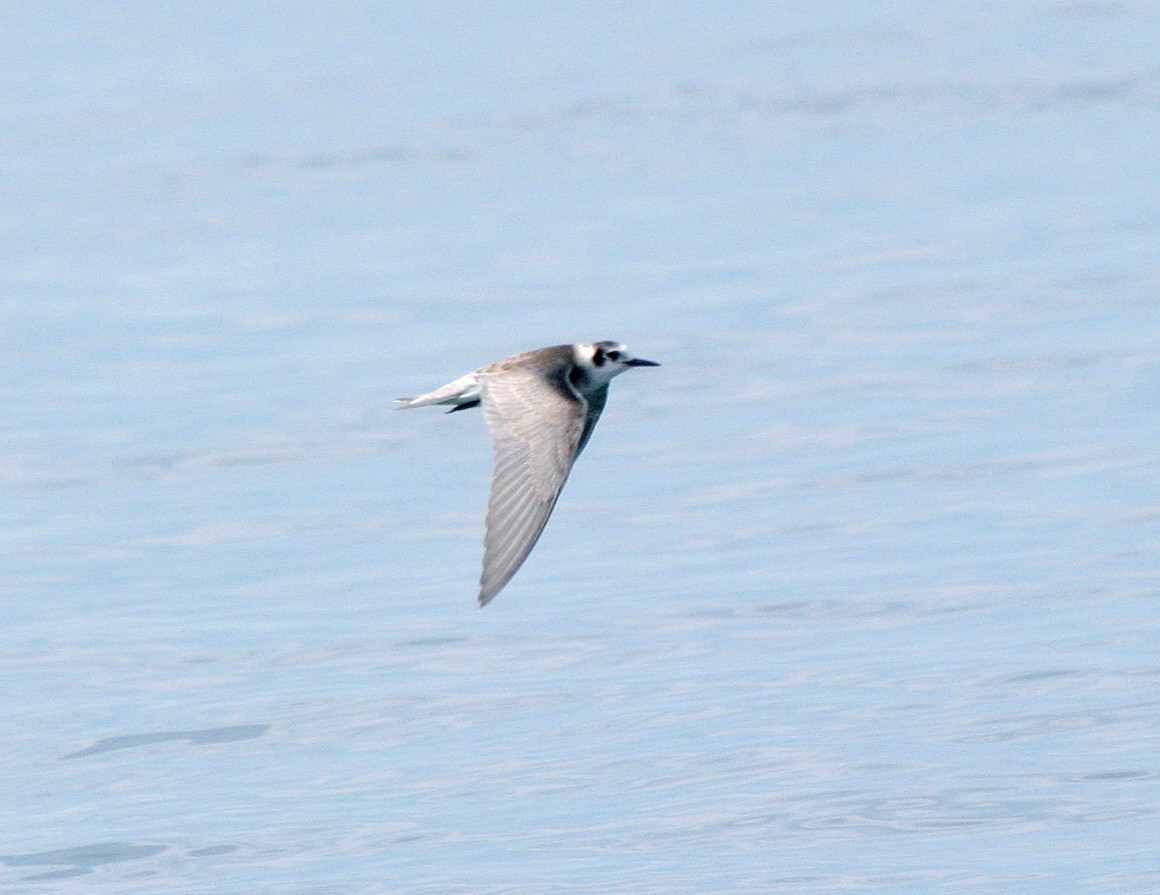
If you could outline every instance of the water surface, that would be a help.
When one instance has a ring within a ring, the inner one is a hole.
[[[1157,18],[1147,4],[848,4],[798,11],[744,3],[710,16],[693,4],[622,10],[526,4],[426,11],[357,3],[249,9],[230,4],[138,8],[46,3],[5,10],[0,180],[2,570],[0,888],[14,892],[227,893],[849,892],[1140,893],[1160,891],[1157,412],[1160,377]],[[530,346],[615,337],[665,365],[618,379],[607,411],[531,561],[486,611],[473,606],[490,458],[479,414],[389,413],[390,402]]]

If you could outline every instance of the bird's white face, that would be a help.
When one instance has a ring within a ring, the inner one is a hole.
[[[656,362],[635,358],[623,344],[610,341],[580,344],[576,346],[574,352],[576,364],[584,368],[592,382],[605,383],[631,367],[638,366],[660,366]]]

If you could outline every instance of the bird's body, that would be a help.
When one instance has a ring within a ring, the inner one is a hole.
[[[479,596],[480,605],[485,605],[504,587],[525,560],[541,534],[578,455],[583,450],[604,407],[610,380],[632,366],[657,366],[655,362],[633,358],[620,343],[604,342],[553,346],[515,355],[473,371],[430,393],[410,399],[400,399],[403,408],[430,405],[452,405],[451,412],[482,405],[493,441],[495,466],[488,506],[484,557]]]

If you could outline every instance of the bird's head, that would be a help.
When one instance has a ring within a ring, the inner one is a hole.
[[[596,383],[606,383],[619,374],[632,367],[649,366],[660,366],[657,362],[634,357],[623,344],[612,341],[598,341],[600,342],[578,344],[574,348],[574,362],[584,370],[590,381]]]

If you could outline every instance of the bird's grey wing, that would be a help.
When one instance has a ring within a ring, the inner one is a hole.
[[[569,385],[563,371],[547,378],[543,369],[510,368],[483,378],[483,406],[493,442],[495,465],[488,507],[483,566],[480,583],[479,602],[483,606],[503,588],[526,559],[544,529],[577,454],[587,416],[587,404]]]
[[[587,406],[583,430],[576,451],[576,457],[582,452],[588,441],[598,420],[601,415],[607,400],[608,390],[607,384],[601,388],[587,395]]]

